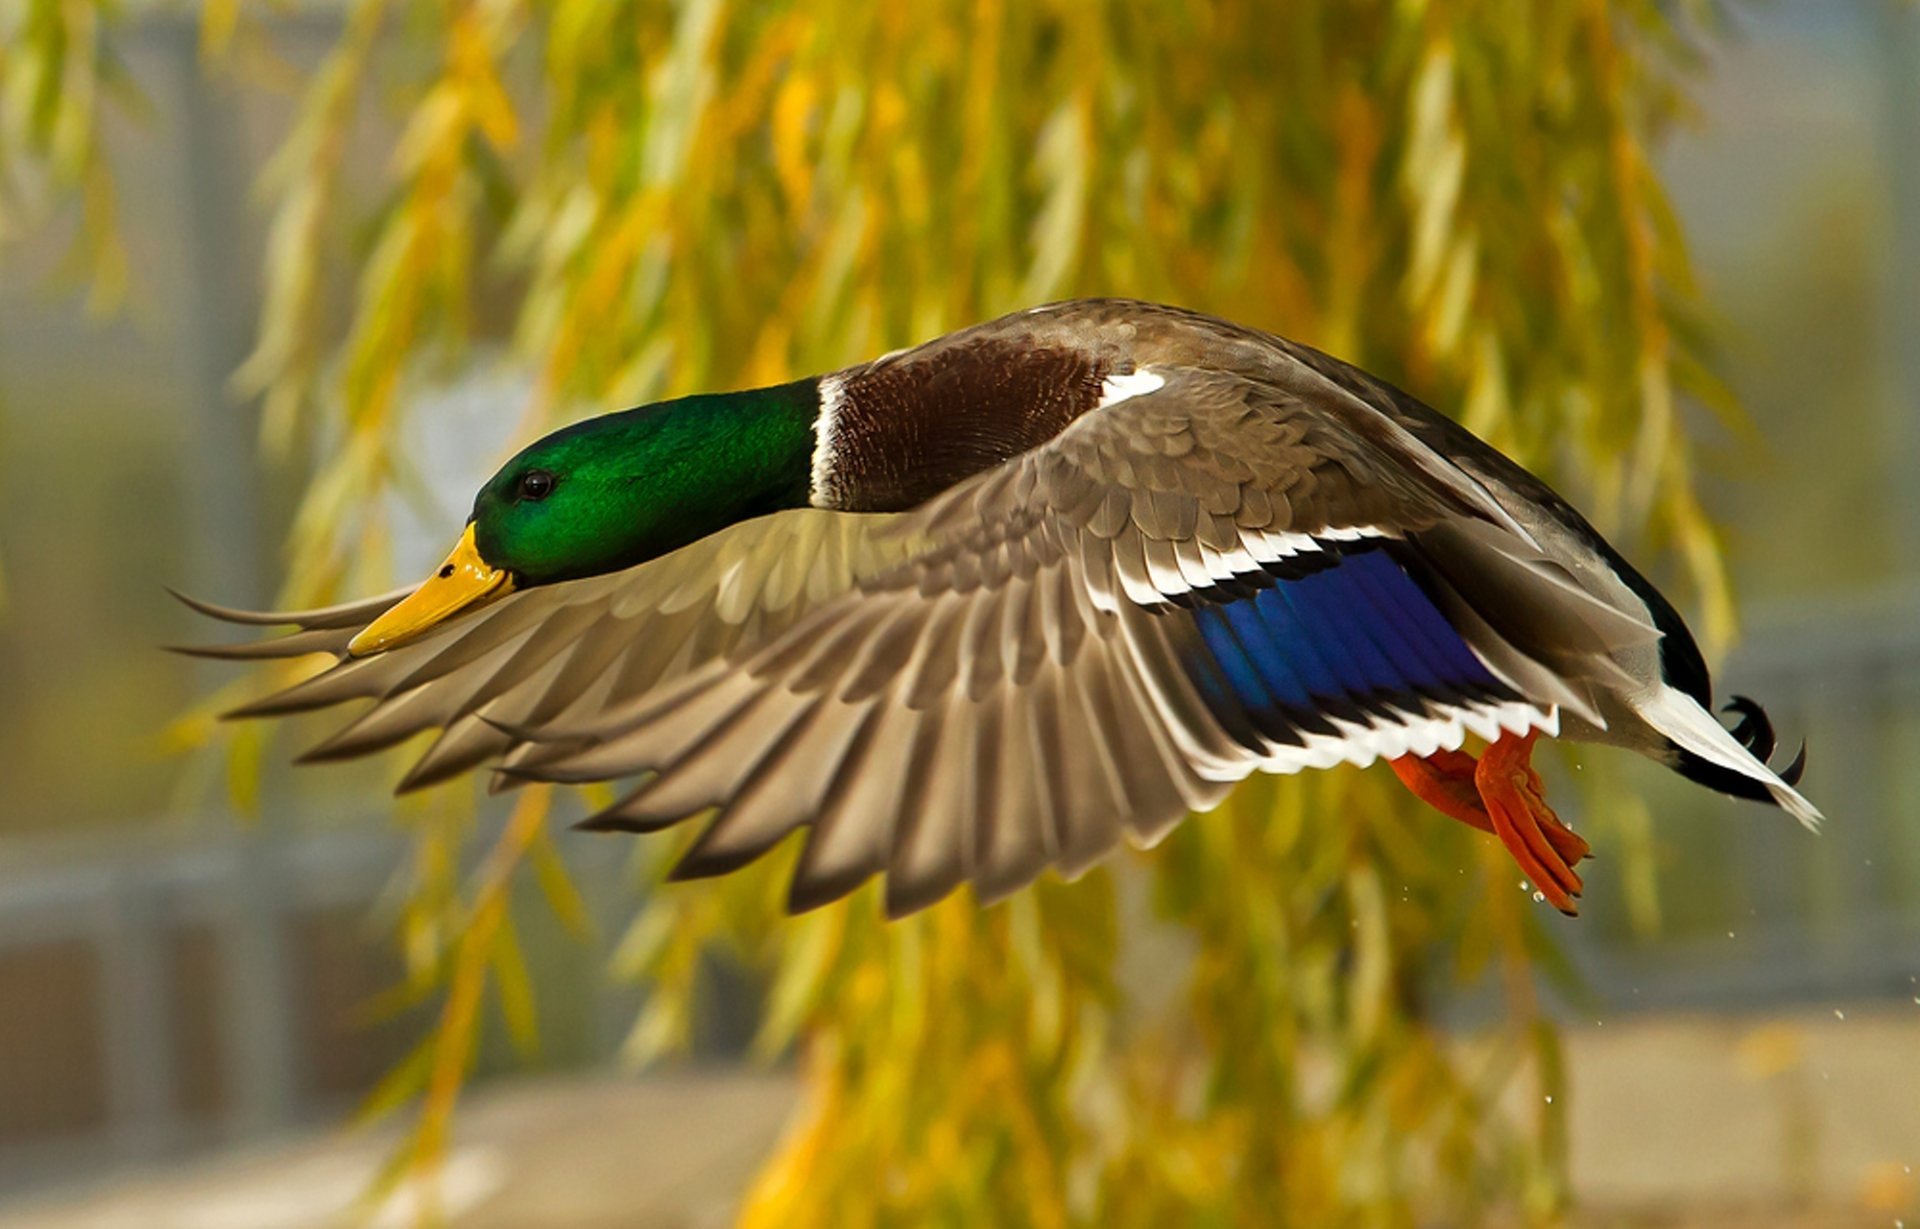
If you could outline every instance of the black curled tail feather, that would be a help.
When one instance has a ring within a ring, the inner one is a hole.
[[[1726,795],[1771,803],[1777,801],[1765,783],[1711,762],[1685,749],[1675,746],[1675,769],[1689,779]],[[1739,718],[1729,732],[1733,738],[1764,764],[1770,760],[1777,746],[1774,727],[1764,708],[1749,697],[1734,695],[1722,710]],[[1782,768],[1772,770],[1788,787],[1797,787],[1804,774],[1807,747],[1803,741],[1793,759]]]
[[[1730,733],[1764,764],[1770,761],[1776,747],[1775,733],[1771,721],[1763,707],[1749,697],[1734,694],[1722,711],[1736,714],[1740,718]],[[1797,787],[1804,773],[1806,757],[1806,744],[1803,740],[1792,761],[1783,768],[1773,770],[1787,786]]]

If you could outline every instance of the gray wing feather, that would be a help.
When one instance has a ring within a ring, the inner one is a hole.
[[[857,575],[884,570],[910,551],[912,538],[873,532],[886,517],[859,517],[808,509],[747,522],[628,572],[517,593],[416,643],[368,658],[344,659],[346,644],[357,631],[405,595],[405,591],[312,611],[271,613],[234,610],[182,597],[191,607],[223,620],[248,626],[294,625],[295,633],[252,643],[188,650],[210,656],[281,659],[328,652],[342,659],[320,674],[231,712],[234,717],[281,716],[363,699],[375,702],[364,715],[304,755],[319,761],[369,754],[435,729],[443,732],[400,781],[401,791],[422,788],[494,759],[517,768],[547,752],[516,737],[515,728],[540,728],[546,738],[563,737],[570,721],[611,711],[731,649],[763,643],[789,628],[812,607],[849,588]]]
[[[1079,418],[1051,442],[970,479],[898,519],[797,512],[746,524],[630,572],[518,594],[443,634],[365,661],[349,661],[250,710],[286,713],[366,697],[376,705],[320,752],[356,755],[432,727],[444,731],[402,785],[426,784],[493,757],[513,780],[595,781],[642,775],[639,786],[586,826],[649,831],[699,814],[714,814],[677,869],[683,877],[723,873],[759,856],[796,829],[807,833],[789,903],[811,908],[884,873],[889,913],[912,912],[970,880],[990,900],[1053,868],[1075,875],[1126,837],[1151,844],[1190,811],[1209,808],[1258,761],[1213,718],[1183,666],[1198,643],[1193,621],[1154,613],[1180,595],[1238,596],[1315,533],[1361,530],[1412,541],[1458,519],[1490,521],[1535,582],[1546,575],[1465,476],[1435,478],[1444,468],[1403,430],[1355,425],[1278,381],[1168,368],[1164,387]],[[337,648],[391,599],[311,613],[285,649]],[[1507,630],[1468,619],[1516,678],[1539,674],[1544,703],[1579,697]],[[1442,599],[1475,613],[1487,604],[1471,591],[1492,573],[1463,566],[1441,575]],[[1622,629],[1577,611],[1571,619],[1602,641]]]

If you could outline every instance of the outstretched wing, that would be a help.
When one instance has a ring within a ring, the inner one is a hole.
[[[675,872],[683,878],[724,873],[756,858],[798,827],[808,831],[789,901],[798,910],[835,898],[883,872],[889,913],[912,912],[969,880],[984,900],[1008,893],[1051,865],[1073,875],[1127,836],[1148,844],[1258,766],[1283,771],[1461,745],[1466,730],[1552,728],[1556,692],[1539,701],[1514,676],[1541,670],[1485,625],[1482,638],[1509,672],[1466,643],[1435,605],[1453,592],[1414,543],[1453,520],[1486,517],[1486,494],[1278,387],[1227,374],[1170,369],[1161,388],[1079,418],[1053,441],[956,487],[876,536],[911,535],[921,542],[901,564],[863,579],[768,642],[737,646],[658,690],[577,721],[532,731],[505,759],[507,772],[537,779],[589,782],[650,773],[641,785],[587,826],[649,831],[719,808]],[[1506,529],[1499,558],[1561,587]]]
[[[386,749],[430,729],[442,731],[397,787],[403,792],[431,785],[499,757],[516,742],[502,727],[536,728],[579,718],[646,692],[717,655],[777,636],[817,604],[846,591],[858,576],[878,573],[910,553],[913,536],[874,534],[889,518],[802,509],[744,522],[652,562],[619,573],[517,592],[418,641],[374,656],[345,658],[347,644],[357,632],[406,595],[406,590],[321,610],[274,613],[239,611],[182,597],[194,609],[225,621],[254,626],[295,626],[296,632],[250,643],[185,649],[199,656],[247,660],[331,653],[343,659],[315,677],[228,714],[234,717],[282,716],[359,700],[374,701],[360,717],[301,757],[308,761],[345,759]]]

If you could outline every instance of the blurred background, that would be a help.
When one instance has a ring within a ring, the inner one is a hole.
[[[325,1224],[357,1198],[396,1146],[397,1128],[338,1130],[369,1096],[404,1102],[424,1081],[381,1086],[447,1009],[407,945],[423,819],[391,815],[381,770],[288,771],[288,744],[207,750],[198,706],[237,674],[157,651],[207,635],[162,586],[256,608],[281,596],[304,482],[351,427],[290,431],[263,462],[257,387],[233,380],[259,341],[270,248],[288,243],[257,184],[311,102],[307,83],[366,19],[367,5],[274,7],[260,22],[270,53],[210,52],[200,11],[131,4],[114,22],[112,88],[137,101],[99,108],[125,273],[74,256],[95,188],[47,194],[44,220],[0,235],[0,1223],[250,1226]],[[1920,8],[1888,0],[1780,0],[1734,7],[1689,55],[1692,102],[1652,158],[1695,260],[1702,346],[1748,422],[1685,402],[1693,480],[1740,602],[1742,631],[1717,670],[1722,688],[1763,699],[1785,739],[1810,741],[1807,789],[1833,820],[1816,840],[1775,814],[1723,801],[1622,756],[1589,754],[1559,776],[1621,775],[1637,795],[1602,834],[1585,917],[1551,924],[1544,1008],[1567,1104],[1539,1128],[1573,1201],[1491,1192],[1470,1219],[1605,1224],[1920,1224],[1920,704],[1920,72]],[[531,876],[505,895],[530,981],[476,1029],[478,1091],[454,1120],[437,1198],[460,1225],[726,1224],[801,1102],[794,1063],[750,1058],[765,983],[746,960],[702,958],[699,1003],[657,1027],[681,1032],[687,1055],[646,1076],[621,1059],[662,1048],[630,1032],[648,989],[608,969],[645,965],[626,926],[645,883],[629,845],[560,830],[552,842],[578,903],[555,911]],[[379,564],[404,578],[438,557],[472,487],[516,436],[545,378],[481,304],[476,343],[409,385],[395,449],[415,459],[416,483],[386,491]],[[340,174],[378,219],[402,114],[420,101],[369,91]],[[1465,1047],[1504,1001],[1482,982],[1440,982],[1427,1016]],[[1133,947],[1121,971],[1136,981],[1187,957],[1175,939]],[[568,106],[526,65],[504,87],[531,115]],[[503,820],[480,810],[449,857],[470,871]],[[537,1007],[537,1045],[515,1034]],[[1702,549],[1670,537],[1651,552]],[[0,35],[28,36],[18,13]]]

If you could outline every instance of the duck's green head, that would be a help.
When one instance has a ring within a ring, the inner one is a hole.
[[[443,564],[413,592],[354,637],[349,652],[361,657],[414,640],[445,621],[520,589],[603,574],[643,563],[747,518],[807,504],[813,422],[819,408],[817,381],[739,393],[686,398],[586,420],[543,437],[509,460],[479,491],[465,533]]]

